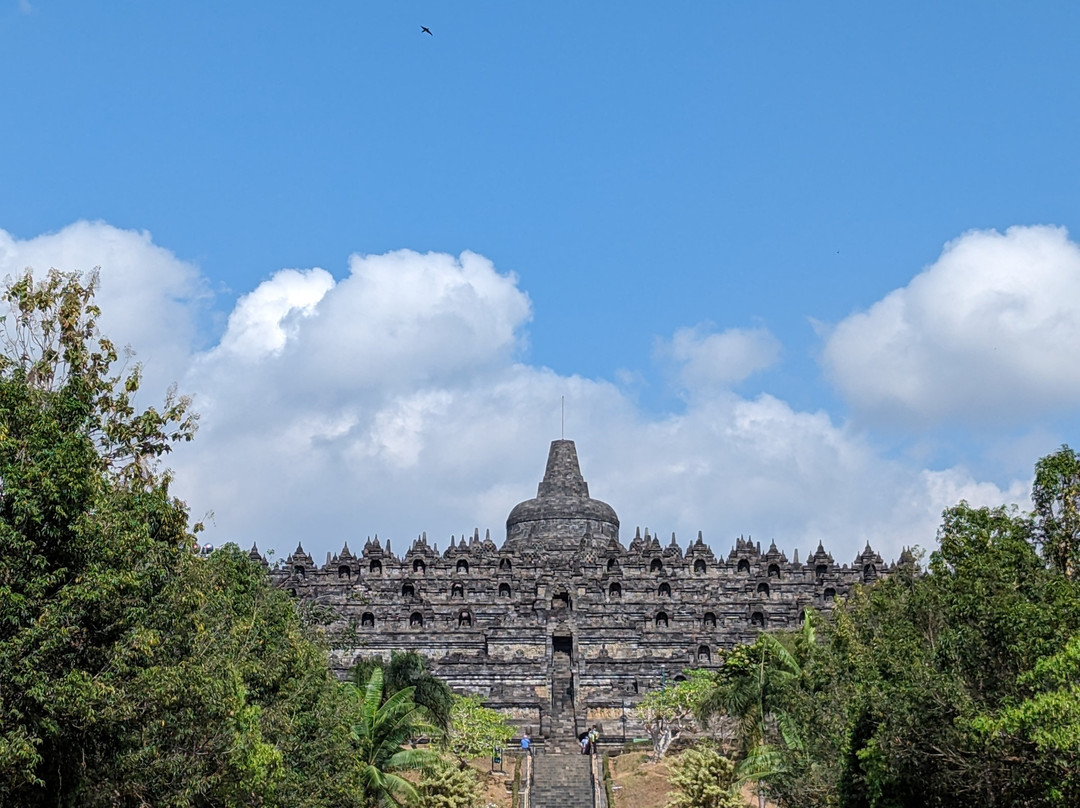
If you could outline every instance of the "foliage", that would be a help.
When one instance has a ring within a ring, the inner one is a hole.
[[[1080,455],[1065,445],[1057,452],[1041,459],[1036,465],[1032,496],[1035,507],[1036,527],[1036,536],[1048,561],[1069,578],[1076,579],[1080,574]]]
[[[412,688],[403,688],[384,700],[383,695],[383,670],[376,667],[364,687],[360,716],[352,731],[358,747],[357,756],[360,766],[359,776],[363,807],[370,808],[416,802],[418,798],[417,790],[411,782],[396,773],[400,771],[429,768],[437,764],[438,756],[430,750],[404,747],[411,739],[435,731],[427,717],[426,710],[412,702]]]
[[[187,555],[184,573],[169,586],[168,607],[144,625],[141,649],[132,655],[133,694],[145,713],[138,719],[134,746],[114,761],[133,801],[184,804],[190,799],[242,802],[253,801],[298,805],[353,805],[358,781],[349,726],[361,712],[358,694],[338,683],[327,671],[325,649],[310,642],[289,596],[267,585],[265,571],[232,544],[203,560]],[[183,784],[180,796],[167,796]]]
[[[728,655],[716,686],[702,702],[702,714],[731,716],[739,721],[739,775],[757,778],[773,801],[782,806],[841,806],[845,808],[934,808],[959,804],[987,806],[1068,806],[1080,804],[1080,585],[1076,579],[1078,457],[1066,447],[1037,466],[1033,516],[1009,508],[973,508],[964,502],[947,510],[926,572],[904,564],[870,587],[859,588],[813,631],[761,635],[753,645],[737,647]]]
[[[667,808],[740,808],[744,803],[736,787],[735,768],[733,763],[711,747],[698,745],[688,749],[675,759],[671,765],[670,782],[673,788],[673,793]]]
[[[1080,797],[1074,679],[1080,615],[1080,591],[1057,569],[1046,567],[1035,548],[1033,520],[1011,509],[974,508],[962,503],[946,511],[927,575],[900,572],[855,595],[835,611],[833,623],[824,627],[824,641],[805,658],[802,676],[778,696],[805,741],[803,752],[778,744],[784,766],[767,780],[771,796],[783,805],[942,806],[958,804],[1048,806],[1077,804]]]
[[[816,648],[816,615],[807,611],[801,631],[759,635],[752,645],[738,645],[726,655],[720,674],[699,704],[698,715],[703,724],[717,716],[734,720],[736,748],[739,760],[735,775],[739,781],[753,780],[760,784],[783,782],[791,766],[802,772],[814,765],[807,758],[805,740],[808,731],[799,722],[794,696],[806,686],[806,664]],[[805,805],[810,795],[804,793],[802,797]]]
[[[727,655],[720,677],[699,702],[697,713],[703,722],[716,712],[725,714],[737,719],[737,733],[742,760],[739,772],[740,779],[761,779],[777,771],[781,765],[776,747],[777,742],[792,750],[801,750],[803,744],[794,721],[783,704],[783,695],[803,676],[802,663],[815,644],[815,634],[809,613],[805,616],[803,632],[795,634],[778,635],[761,633],[751,646],[739,645]]]
[[[2,297],[9,311],[0,318],[0,375],[9,391],[42,404],[57,419],[56,426],[78,434],[96,450],[96,466],[112,478],[127,483],[140,482],[151,488],[161,480],[155,475],[158,459],[170,451],[172,442],[193,440],[197,417],[190,409],[191,400],[170,391],[161,410],[151,407],[138,412],[133,403],[141,381],[141,365],[135,364],[129,371],[113,371],[118,358],[114,344],[98,332],[97,321],[101,310],[92,302],[100,279],[95,271],[84,280],[77,274],[51,270],[42,281],[36,281],[29,269],[22,276],[7,282]]]
[[[360,697],[337,683],[327,670],[325,650],[310,640],[289,597],[269,586],[264,570],[232,546],[216,552],[206,561],[192,555],[186,507],[169,495],[169,479],[156,466],[174,441],[191,439],[195,423],[186,399],[169,396],[163,409],[135,410],[140,368],[115,374],[116,350],[96,331],[95,279],[53,272],[38,284],[28,273],[7,286],[0,386],[0,804],[35,806],[357,805],[359,773],[349,728],[359,714]]]
[[[413,688],[413,701],[427,710],[428,717],[437,728],[444,732],[450,728],[453,694],[448,685],[430,672],[427,659],[415,651],[393,652],[388,663],[380,657],[371,657],[359,660],[350,673],[349,678],[354,684],[361,686],[368,681],[375,668],[383,669],[384,685],[384,699],[405,688]]]
[[[481,794],[480,785],[476,771],[470,767],[462,767],[440,761],[425,774],[418,786],[420,808],[472,808],[479,803]]]
[[[467,759],[492,754],[494,746],[505,746],[514,734],[514,730],[502,714],[497,711],[484,706],[481,699],[475,695],[462,696],[454,695],[451,711],[451,729],[440,744],[464,766]]]
[[[660,761],[677,738],[687,729],[693,726],[702,701],[710,691],[714,683],[713,673],[702,670],[687,670],[686,679],[647,693],[634,711],[642,722],[652,742],[651,761],[656,762]]]
[[[92,304],[95,283],[53,271],[40,284],[28,273],[8,285],[3,296],[11,312],[4,317],[4,351],[0,361],[0,679],[4,684],[0,713],[0,791],[30,805],[46,793],[63,796],[76,788],[87,768],[85,753],[112,746],[128,681],[121,666],[146,612],[161,603],[163,590],[182,565],[181,545],[189,546],[186,510],[168,495],[168,479],[154,475],[155,463],[175,439],[189,439],[194,428],[184,400],[171,400],[163,411],[135,412],[130,401],[138,387],[138,367],[126,375],[111,375],[117,352],[96,330],[97,309]]]

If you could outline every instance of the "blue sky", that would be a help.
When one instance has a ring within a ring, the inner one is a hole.
[[[1034,459],[1073,437],[1079,403],[1073,306],[1080,158],[1077,146],[1080,7],[1073,3],[569,3],[445,2],[371,3],[28,2],[0,9],[0,230],[0,262],[9,273],[31,259],[79,270],[102,263],[103,300],[116,299],[113,326],[160,375],[194,393],[205,418],[201,447],[177,456],[177,484],[197,514],[213,509],[216,539],[336,550],[345,536],[447,534],[489,526],[497,537],[507,510],[536,484],[562,395],[594,494],[613,503],[625,521],[688,538],[701,528],[719,549],[744,532],[790,547],[825,537],[845,560],[868,540],[892,554],[902,543],[932,544],[934,516],[952,495],[1022,502]],[[250,322],[277,316],[276,349],[244,354],[254,376],[220,364],[244,299]],[[398,268],[357,258],[411,250]],[[282,391],[301,384],[324,391],[299,404]],[[119,283],[140,287],[142,303],[123,302]],[[428,312],[419,324],[396,315],[378,328],[385,312]],[[747,436],[765,410],[782,422]],[[280,270],[318,268],[330,275],[280,276]],[[394,284],[394,277],[417,282],[434,297]],[[316,319],[331,330],[322,342],[310,335]],[[460,258],[466,250],[484,257],[486,270]]]

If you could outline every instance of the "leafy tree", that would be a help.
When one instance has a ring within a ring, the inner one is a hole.
[[[1032,496],[1035,509],[1037,538],[1048,561],[1070,578],[1075,579],[1080,575],[1080,455],[1065,445],[1058,452],[1040,459],[1036,465]]]
[[[163,409],[135,409],[140,367],[115,374],[116,350],[96,331],[95,280],[52,271],[41,283],[27,273],[6,287],[0,367],[0,804],[67,806],[352,805],[358,803],[360,772],[349,727],[360,714],[361,698],[335,681],[327,669],[325,650],[311,641],[289,597],[270,586],[263,569],[231,546],[203,560],[192,555],[186,507],[169,495],[169,478],[156,465],[174,441],[191,439],[195,424],[187,400],[170,394]]]
[[[973,508],[963,503],[946,511],[939,536],[940,548],[931,555],[928,574],[917,577],[896,576],[877,584],[839,609],[827,650],[843,699],[833,709],[847,716],[848,728],[838,786],[842,806],[1075,805],[1078,789],[1056,753],[1041,752],[1033,734],[1025,731],[1018,708],[1037,710],[1037,700],[1060,689],[1049,671],[1068,670],[1068,650],[1080,626],[1080,599],[1075,585],[1057,570],[1047,568],[1035,550],[1033,524],[1027,516],[1006,508]],[[1068,714],[1062,716],[1060,740],[1068,739]]]
[[[815,648],[815,635],[811,615],[807,612],[801,632],[781,634],[760,634],[753,645],[739,645],[727,655],[720,676],[699,702],[697,713],[703,723],[716,714],[727,715],[736,720],[736,733],[741,761],[736,771],[739,780],[753,780],[763,783],[776,779],[786,772],[786,756],[804,751],[805,747],[797,722],[788,707],[788,700],[803,678],[803,664]]]
[[[163,608],[146,617],[126,663],[130,674],[129,700],[143,712],[125,717],[131,745],[113,756],[114,775],[102,785],[127,795],[132,804],[223,804],[357,805],[360,776],[350,727],[360,716],[360,693],[337,682],[327,669],[325,648],[311,641],[290,596],[269,586],[264,569],[233,545],[226,545],[204,560],[186,554],[182,573],[166,589]]]
[[[360,718],[353,728],[353,735],[357,743],[363,807],[370,808],[416,802],[419,796],[415,786],[396,772],[407,770],[419,770],[437,765],[438,756],[430,750],[404,747],[410,740],[434,730],[427,717],[426,710],[412,702],[412,688],[404,688],[383,701],[383,670],[377,667],[364,687]]]
[[[52,803],[68,801],[83,779],[88,760],[116,749],[127,679],[117,666],[129,652],[143,616],[161,602],[163,590],[182,564],[182,547],[190,547],[186,509],[168,494],[168,476],[157,474],[157,462],[175,440],[190,440],[195,427],[188,400],[170,395],[163,409],[136,410],[132,402],[139,385],[139,367],[114,375],[115,349],[96,329],[98,310],[92,302],[96,281],[54,271],[38,284],[29,272],[8,285],[2,296],[10,312],[3,317],[3,353],[0,357],[0,676],[4,686],[0,709],[0,792],[28,806],[49,795]]]
[[[995,713],[979,716],[971,721],[972,729],[981,736],[987,746],[999,746],[1002,741],[1014,748],[1026,749],[1041,761],[1045,770],[1044,795],[1049,804],[1075,804],[1080,794],[1080,634],[1074,634],[1060,652],[1039,660],[1031,671],[1021,676],[1018,683],[1031,689],[1032,693],[1019,702],[1008,704]]]
[[[427,710],[429,718],[438,729],[445,731],[450,728],[453,694],[448,685],[430,672],[427,659],[416,652],[392,652],[389,663],[380,657],[371,657],[359,660],[350,673],[350,680],[359,687],[367,682],[375,668],[382,669],[384,678],[384,699],[405,688],[413,688],[413,701]]]
[[[735,768],[733,763],[711,747],[698,745],[686,750],[672,763],[669,781],[674,790],[667,808],[742,808],[744,802],[736,787]]]
[[[418,785],[419,801],[420,808],[471,808],[479,804],[481,792],[477,774],[471,767],[461,767],[440,760],[425,774]]]
[[[652,762],[659,762],[682,732],[693,726],[702,701],[713,686],[713,674],[703,670],[687,670],[686,679],[647,693],[634,711],[643,724],[652,742]]]
[[[454,695],[451,713],[451,729],[442,744],[447,751],[457,758],[460,766],[464,767],[468,759],[491,754],[494,746],[505,746],[515,732],[502,714],[495,710],[485,707],[477,695],[460,696]]]

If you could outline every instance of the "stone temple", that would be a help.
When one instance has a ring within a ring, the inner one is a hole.
[[[760,630],[797,627],[807,606],[825,612],[856,585],[870,583],[893,570],[868,546],[849,564],[838,565],[821,545],[801,563],[797,551],[791,560],[772,543],[767,549],[739,537],[726,557],[716,556],[699,535],[684,548],[639,530],[626,545],[620,539],[620,522],[612,506],[591,497],[572,440],[555,440],[551,445],[546,468],[535,498],[516,504],[507,518],[505,539],[499,547],[487,536],[456,539],[441,553],[420,536],[402,556],[392,553],[389,541],[367,540],[358,556],[346,546],[321,567],[299,546],[272,575],[277,585],[299,598],[331,607],[340,618],[349,646],[333,651],[334,665],[342,675],[359,656],[409,650],[427,655],[435,672],[459,692],[478,693],[528,731],[543,738],[598,724],[607,739],[616,739],[640,732],[631,710],[644,692],[680,678],[686,668],[718,666],[718,650],[752,640]]]

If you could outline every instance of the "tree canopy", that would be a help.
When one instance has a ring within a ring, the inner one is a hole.
[[[817,642],[782,632],[733,652],[706,711],[740,718],[743,729],[743,768],[765,738],[771,758],[755,774],[778,805],[865,808],[968,805],[993,806],[1068,806],[1080,804],[1080,599],[1075,563],[1076,453],[1065,447],[1037,465],[1031,515],[1012,508],[975,508],[963,502],[945,511],[937,544],[924,571],[902,565],[887,578],[857,591],[818,626]]]
[[[186,507],[169,493],[170,478],[158,466],[174,442],[192,439],[196,422],[188,400],[170,393],[161,408],[137,408],[140,366],[117,370],[118,352],[96,329],[95,279],[52,271],[38,281],[29,272],[8,283],[3,293],[0,368],[0,804],[66,806],[357,805],[361,770],[351,729],[361,715],[362,699],[330,675],[326,655],[286,594],[270,587],[264,569],[231,546],[202,559],[189,551],[195,541]]]

